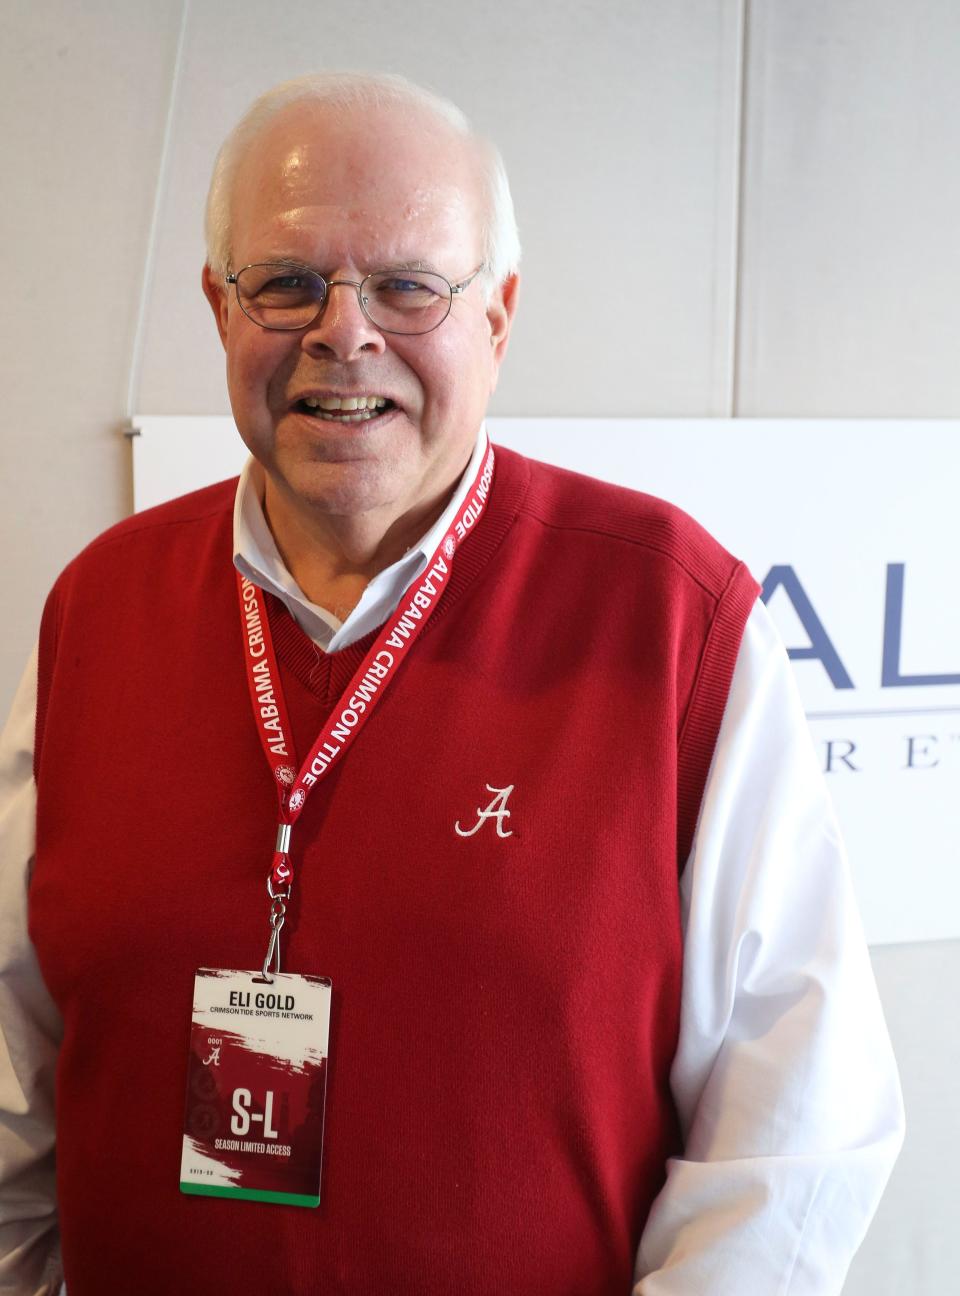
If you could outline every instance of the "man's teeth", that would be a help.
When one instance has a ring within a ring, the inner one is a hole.
[[[321,419],[344,422],[356,422],[365,421],[376,416],[388,403],[388,398],[376,395],[341,398],[337,397],[305,397],[301,403],[308,408],[315,411]]]

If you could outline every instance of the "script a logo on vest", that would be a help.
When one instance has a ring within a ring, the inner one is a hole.
[[[499,837],[506,838],[513,835],[512,831],[505,828],[505,820],[510,818],[511,812],[507,807],[507,801],[515,785],[499,788],[486,784],[487,791],[494,794],[494,798],[486,808],[476,807],[477,821],[470,829],[464,829],[459,820],[454,824],[456,833],[462,837],[470,837],[477,833],[486,822],[492,819],[496,821],[496,832]]]

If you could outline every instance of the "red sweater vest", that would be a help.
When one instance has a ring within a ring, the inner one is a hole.
[[[347,758],[313,793],[295,834],[297,885],[284,945],[284,969],[332,977],[334,992],[323,1179],[319,1210],[181,1196],[178,1181],[193,975],[199,965],[250,969],[263,959],[276,800],[247,699],[231,551],[232,482],[128,519],[91,545],[59,579],[43,617],[37,738],[38,836],[30,924],[42,971],[66,1023],[57,1079],[58,1177],[64,1262],[70,1296],[277,1293],[596,1296],[628,1293],[639,1234],[679,1138],[667,1080],[677,1037],[681,955],[676,879],[688,851],[743,626],[756,592],[750,577],[687,517],[661,502],[532,463],[501,449],[486,518],[461,548],[440,607]],[[271,616],[286,696],[301,758],[371,641],[324,656],[272,600]],[[477,814],[507,787],[508,819]]]

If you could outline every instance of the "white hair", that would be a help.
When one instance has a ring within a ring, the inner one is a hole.
[[[230,204],[233,181],[244,152],[272,118],[289,105],[306,102],[342,109],[396,105],[426,109],[474,145],[480,160],[485,202],[481,230],[483,259],[488,288],[501,283],[516,270],[520,259],[520,244],[511,194],[502,158],[493,143],[475,134],[464,114],[453,103],[399,75],[383,73],[321,72],[286,81],[265,92],[254,102],[224,141],[215,163],[206,205],[205,224],[208,264],[215,273],[224,274],[230,266],[231,246]]]

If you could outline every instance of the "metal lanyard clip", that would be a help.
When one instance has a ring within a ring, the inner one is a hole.
[[[261,973],[265,981],[272,983],[274,975],[280,974],[280,932],[285,920],[286,904],[290,894],[288,886],[285,894],[273,892],[272,878],[268,878],[267,887],[271,900],[269,919],[271,931]],[[271,963],[273,963],[273,970],[271,975]]]

